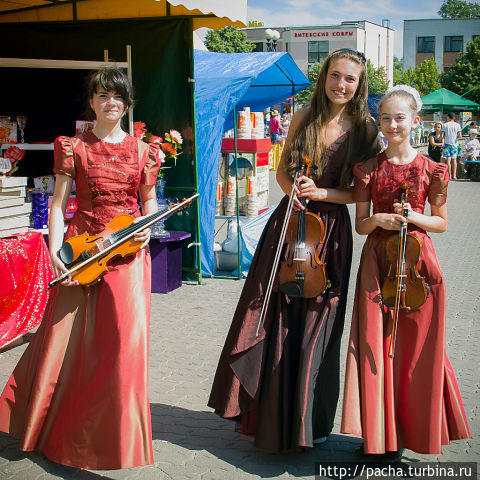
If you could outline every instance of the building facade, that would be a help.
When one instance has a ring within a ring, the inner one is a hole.
[[[475,37],[480,35],[480,18],[471,18],[467,19],[438,19],[404,20],[403,53],[403,66],[404,70],[418,66],[424,61],[431,58],[435,60],[439,72],[446,71],[455,62],[460,52],[465,52],[467,43],[473,40]]]
[[[301,70],[306,74],[315,63],[322,62],[331,52],[343,48],[347,48],[361,52],[369,59],[375,68],[383,67],[386,73],[389,85],[393,85],[393,66],[394,32],[389,26],[389,21],[385,20],[383,26],[366,21],[343,22],[339,25],[325,26],[303,26],[275,27],[281,36],[276,45],[276,51],[288,51]],[[256,44],[256,51],[268,51],[265,33],[266,27],[245,28],[248,39]]]

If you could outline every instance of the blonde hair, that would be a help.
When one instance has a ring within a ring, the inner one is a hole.
[[[329,68],[333,61],[344,58],[360,65],[361,69],[358,86],[353,97],[346,105],[346,112],[351,118],[352,126],[348,141],[348,148],[346,157],[342,167],[339,184],[340,188],[348,188],[353,180],[352,165],[366,159],[377,152],[372,152],[376,137],[376,131],[370,135],[367,127],[369,116],[367,104],[368,87],[366,65],[358,54],[350,50],[340,50],[330,54],[323,64],[318,77],[307,113],[300,124],[287,154],[287,171],[293,178],[305,155],[309,156],[316,167],[311,174],[317,178],[321,177],[327,162],[325,140],[325,131],[328,121],[330,101],[326,95],[325,86]]]

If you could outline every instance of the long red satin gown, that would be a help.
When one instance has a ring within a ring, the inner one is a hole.
[[[350,219],[346,205],[310,201],[307,208],[320,217],[325,226],[325,240],[320,253],[320,260],[327,263],[327,273],[332,285],[325,293],[313,298],[289,298],[279,290],[276,280],[265,320],[257,338],[256,329],[262,306],[263,293],[267,286],[289,198],[284,197],[266,225],[258,245],[219,360],[208,404],[220,416],[237,422],[241,433],[252,436],[256,447],[272,452],[282,452],[314,447],[314,439],[327,435],[332,431],[340,387],[340,343],[343,330],[353,242]],[[346,132],[326,149],[327,163],[317,186],[327,188],[338,188],[342,168],[347,152],[350,132]]]
[[[382,281],[386,273],[385,241],[393,232],[378,228],[368,236],[364,246],[359,267],[347,359],[341,432],[363,437],[365,454],[378,454],[405,448],[421,453],[440,454],[442,445],[447,445],[452,440],[471,437],[456,377],[445,351],[446,307],[445,283],[431,239],[426,232],[410,223],[408,230],[418,236],[424,244],[417,268],[430,287],[430,293],[425,303],[417,311],[400,311],[397,327],[395,354],[393,359],[388,357],[392,325],[392,312],[382,305],[381,291]],[[405,181],[409,186],[408,201],[416,212],[423,213],[427,198],[431,205],[442,206],[446,201],[448,177],[447,165],[438,164],[419,153],[409,165],[392,165],[384,153],[354,168],[356,201],[373,201],[373,213],[384,212],[393,213],[393,203],[399,196],[400,188]]]
[[[149,250],[144,248],[136,256],[115,261],[110,272],[94,287],[56,287],[52,290],[42,322],[34,338],[19,361],[0,398],[0,430],[21,438],[21,450],[41,450],[50,460],[74,467],[90,469],[120,469],[153,463],[150,411],[148,392],[148,344],[151,270]],[[127,135],[120,144],[105,143],[90,132],[77,138],[59,137],[55,142],[55,172],[75,178],[78,209],[71,221],[66,238],[86,232],[99,233],[113,217],[119,214],[140,215],[137,200],[137,192],[140,184],[154,185],[159,167],[158,149]]]

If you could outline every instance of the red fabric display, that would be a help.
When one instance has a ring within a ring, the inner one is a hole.
[[[53,270],[46,245],[41,233],[30,231],[9,237],[0,239],[0,295],[0,348],[6,345],[39,325],[42,319],[49,293],[45,291],[47,285],[54,277]]]

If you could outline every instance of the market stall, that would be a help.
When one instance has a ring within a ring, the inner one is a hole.
[[[436,90],[429,94],[422,97],[423,106],[422,107],[422,113],[437,112],[445,113],[452,112],[465,112],[463,111],[478,112],[480,109],[480,105],[461,96],[444,88]]]
[[[249,106],[252,112],[258,112],[287,98],[312,85],[287,52],[262,52],[225,54],[209,52],[195,51],[195,107],[198,160],[199,188],[201,194],[199,202],[202,219],[200,227],[202,274],[210,276],[214,274],[214,253],[213,249],[218,176],[223,132],[233,128],[237,111]],[[236,219],[239,224],[237,209]]]
[[[135,119],[146,123],[149,130],[161,136],[171,129],[179,130],[185,139],[181,161],[166,171],[167,182],[165,196],[172,199],[187,197],[198,191],[197,170],[194,131],[193,52],[193,30],[201,26],[217,28],[230,24],[244,25],[246,13],[246,0],[233,2],[228,9],[216,0],[175,2],[144,0],[136,2],[117,2],[110,0],[85,0],[81,2],[45,2],[41,0],[31,0],[28,7],[12,9],[11,2],[0,2],[0,20],[4,37],[16,40],[0,45],[0,68],[9,94],[3,97],[1,113],[14,117],[20,114],[28,117],[24,137],[34,152],[26,155],[18,174],[33,177],[52,173],[52,155],[47,146],[58,135],[74,135],[76,121],[83,118],[84,99],[80,97],[88,71],[108,61],[122,66],[128,63],[126,48],[130,46],[130,70],[136,94]],[[199,211],[197,206],[192,206],[183,214],[169,220],[166,228],[188,232],[192,235],[190,243],[183,248],[183,278],[200,281]]]

